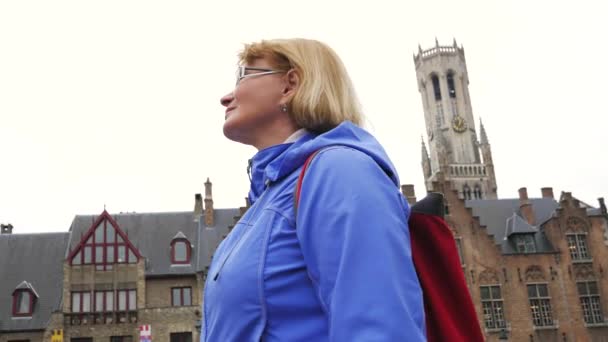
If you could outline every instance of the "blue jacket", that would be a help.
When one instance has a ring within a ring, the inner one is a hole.
[[[397,173],[380,144],[369,133],[347,121],[322,135],[307,134],[294,143],[276,145],[260,151],[252,159],[252,179],[249,197],[252,205],[215,252],[206,282],[203,307],[204,323],[200,341],[224,342],[231,341],[425,341],[423,295],[412,261],[408,226],[409,206],[400,193]],[[309,155],[323,148],[306,171],[296,218],[294,214],[294,192],[301,167]]]

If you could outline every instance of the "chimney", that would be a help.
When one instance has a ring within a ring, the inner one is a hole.
[[[202,197],[200,193],[196,193],[198,194],[195,194],[195,204],[193,213],[194,219],[195,222],[199,222],[200,218],[203,214],[203,202]]]
[[[204,213],[205,211],[205,222],[206,226],[210,227],[214,226],[214,214],[212,194],[212,184],[209,179],[208,177],[207,180],[204,184],[205,186]]]
[[[552,187],[545,187],[541,188],[542,197],[545,198],[549,198],[554,199],[554,196]]]
[[[533,210],[532,205],[528,197],[527,190],[524,186],[518,190],[520,191],[519,192],[520,210],[523,217],[530,225],[534,225],[535,223],[535,219]]]
[[[412,184],[401,185],[401,189],[403,196],[405,196],[409,204],[412,205],[416,202],[416,198],[415,194],[414,185]]]
[[[12,234],[13,226],[13,225],[9,223],[10,224],[0,224],[0,234]]]
[[[606,205],[603,197],[599,197],[601,198],[598,198],[599,206],[600,206],[600,210],[603,215],[607,215],[608,214]]]

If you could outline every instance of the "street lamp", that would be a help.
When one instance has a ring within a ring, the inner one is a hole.
[[[506,340],[504,341],[508,340],[508,337],[507,332],[503,327],[500,332],[498,338],[500,340]]]

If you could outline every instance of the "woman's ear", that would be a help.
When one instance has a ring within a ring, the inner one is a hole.
[[[292,69],[286,73],[285,77],[286,81],[285,85],[283,89],[283,96],[292,97],[299,86],[300,82],[300,78],[299,75],[296,70]]]

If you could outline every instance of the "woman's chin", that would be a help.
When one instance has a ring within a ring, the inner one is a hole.
[[[240,131],[235,123],[230,120],[230,118],[227,118],[223,126],[223,132],[225,137],[232,141],[244,143],[243,140],[244,137],[238,132]]]

